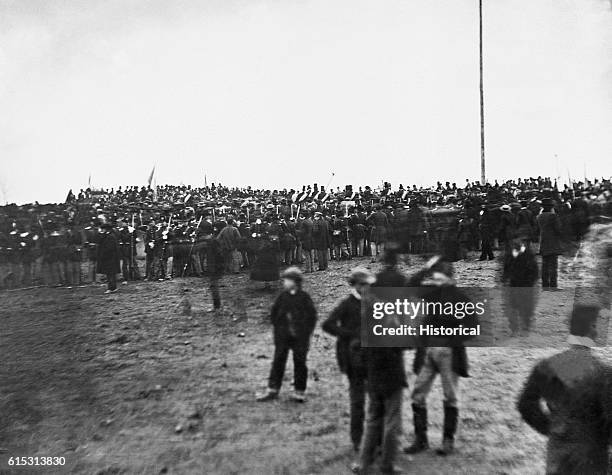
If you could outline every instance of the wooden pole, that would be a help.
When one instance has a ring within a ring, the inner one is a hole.
[[[483,73],[483,35],[482,4],[482,0],[479,0],[479,61],[480,83],[480,115],[481,137],[481,184],[485,184],[486,180],[485,153],[485,138],[484,115],[484,96]]]

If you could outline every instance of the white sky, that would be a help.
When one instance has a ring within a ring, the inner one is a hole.
[[[477,0],[270,0],[146,1],[0,0],[0,202],[63,201],[68,188],[86,187],[90,172],[93,186],[142,185],[156,163],[158,183],[202,184],[205,171],[209,182],[281,188],[316,182],[325,185],[334,171],[333,187],[349,183],[379,185],[384,178],[396,184],[431,184],[438,180],[460,181],[479,178],[478,51]],[[490,179],[543,174],[583,177],[585,163],[588,175],[612,175],[612,5],[609,0],[485,0],[485,77],[488,175]]]

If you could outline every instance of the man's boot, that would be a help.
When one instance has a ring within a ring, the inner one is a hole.
[[[413,454],[424,451],[429,448],[427,436],[427,427],[428,423],[427,418],[427,408],[412,404],[415,438],[414,442],[409,446],[403,449],[404,453],[409,454]]]
[[[457,428],[458,418],[458,408],[454,407],[448,407],[444,406],[443,442],[442,447],[436,450],[438,455],[445,456],[451,454],[454,450],[454,436]]]

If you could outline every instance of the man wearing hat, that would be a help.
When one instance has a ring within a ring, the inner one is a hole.
[[[546,463],[546,474],[608,474],[608,449],[610,442],[612,415],[612,390],[611,369],[594,356],[591,350],[597,335],[596,326],[599,308],[594,306],[578,305],[573,310],[570,321],[569,349],[540,361],[533,369],[519,397],[517,406],[524,420],[538,432],[548,437]]]
[[[395,473],[394,464],[397,454],[399,440],[402,430],[402,408],[403,390],[408,386],[404,364],[403,349],[394,347],[373,347],[364,349],[368,398],[369,399],[365,421],[364,435],[360,449],[360,458],[359,467],[354,467],[358,473],[369,473],[370,468],[374,461],[378,446],[380,446],[380,468],[383,473]],[[376,281],[373,285],[377,287],[400,287],[406,284],[405,276],[397,269],[397,260],[399,248],[394,244],[386,247],[383,256],[384,269],[375,276]]]
[[[293,352],[294,372],[294,392],[291,398],[297,402],[304,402],[308,372],[306,363],[310,340],[317,318],[317,313],[313,302],[309,294],[302,290],[303,275],[297,267],[290,267],[282,273],[283,289],[273,305],[270,317],[273,328],[275,350],[268,382],[268,389],[266,393],[257,397],[257,401],[268,401],[277,398],[281,387],[289,350]]]
[[[296,231],[302,252],[302,257],[306,267],[305,272],[310,273],[314,271],[314,261],[313,238],[312,234],[313,228],[313,223],[310,217],[310,213],[307,209],[300,213],[304,217],[302,218],[298,217],[299,221],[296,225]]]
[[[322,325],[322,329],[326,332],[337,337],[336,351],[337,361],[341,372],[347,375],[349,383],[350,411],[350,436],[355,451],[359,450],[363,429],[365,413],[365,392],[366,369],[361,347],[361,302],[363,294],[369,286],[375,282],[375,278],[366,268],[358,268],[353,269],[348,280],[351,287],[350,294],[337,305]]]
[[[412,444],[403,450],[410,454],[421,452],[429,448],[427,433],[428,427],[428,415],[427,400],[435,378],[439,375],[442,383],[444,416],[443,423],[443,437],[442,446],[436,450],[436,454],[444,456],[454,452],[454,441],[459,419],[459,377],[469,377],[467,352],[463,342],[466,338],[458,337],[421,336],[413,364],[413,371],[417,376],[412,394],[412,404],[415,438]],[[464,307],[471,300],[457,287],[453,277],[453,264],[437,255],[428,261],[423,269],[410,278],[409,285],[422,287],[419,291],[424,301],[445,305],[450,302],[455,309],[460,304]],[[446,327],[475,327],[478,321],[474,315],[459,316],[443,314],[439,310],[425,314],[421,324],[438,326],[442,321]]]
[[[537,222],[540,232],[540,253],[542,257],[542,269],[541,271],[542,285],[543,290],[557,289],[558,255],[561,254],[561,223],[559,218],[554,209],[553,199],[545,197],[542,201],[542,212],[537,218]]]
[[[97,252],[97,272],[106,275],[107,279],[107,289],[104,293],[114,293],[117,289],[117,274],[121,272],[120,265],[120,252],[118,242],[113,230],[113,226],[109,223],[102,224],[102,232],[99,237]]]
[[[483,261],[488,259],[492,261],[495,257],[493,251],[493,243],[495,227],[495,218],[492,212],[488,208],[487,206],[483,205],[480,213],[480,217],[478,226],[481,240],[481,254],[479,260]]]
[[[328,258],[330,245],[329,226],[327,221],[321,212],[318,211],[314,213],[314,220],[312,230],[313,247],[317,250],[318,266],[318,271],[326,270],[328,266]]]

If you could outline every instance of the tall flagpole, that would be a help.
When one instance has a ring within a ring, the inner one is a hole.
[[[484,99],[483,76],[483,32],[482,9],[482,0],[479,0],[479,51],[480,85],[480,115],[481,137],[481,182],[483,185],[486,181],[485,156],[485,140],[484,117]]]

